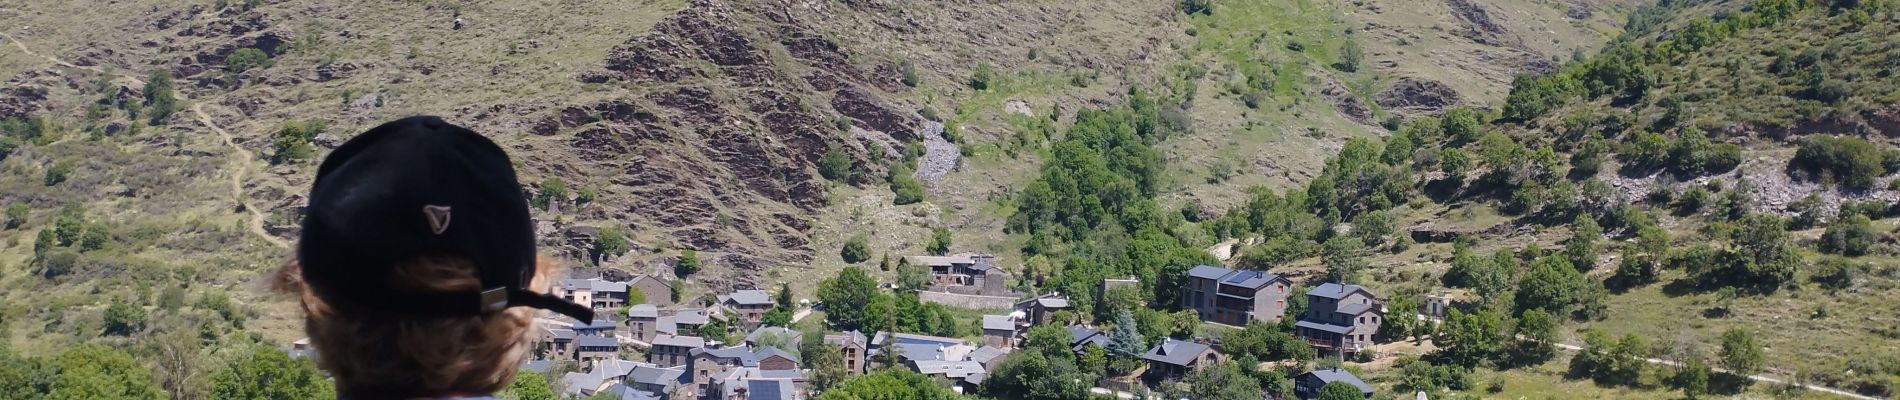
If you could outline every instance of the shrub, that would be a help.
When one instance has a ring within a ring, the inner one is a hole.
[[[311,120],[286,122],[279,130],[273,140],[273,152],[271,160],[272,164],[294,164],[314,158],[315,150],[310,141],[327,129],[327,121]]]
[[[854,264],[862,262],[869,259],[868,235],[860,233],[851,237],[846,241],[839,254],[844,262]]]
[[[926,249],[929,254],[941,256],[947,254],[952,243],[952,233],[945,228],[941,227],[933,228],[931,239],[927,244]]]
[[[894,205],[905,205],[917,203],[923,201],[923,189],[921,185],[912,175],[912,171],[907,167],[892,168],[888,177],[890,187],[894,194]]]
[[[818,165],[821,176],[834,181],[848,181],[851,177],[851,166],[849,158],[845,154],[841,146],[833,142],[828,148],[821,158]]]
[[[25,223],[30,211],[29,207],[23,203],[14,203],[8,205],[5,210],[5,216],[4,227],[7,229],[17,229]]]
[[[1857,256],[1866,255],[1878,239],[1879,234],[1872,229],[1870,219],[1863,215],[1853,215],[1838,219],[1829,225],[1817,243],[1817,249],[1825,253],[1836,254],[1848,256]]]
[[[155,69],[151,71],[147,78],[143,91],[146,109],[146,114],[149,118],[150,124],[154,126],[161,126],[166,124],[170,117],[179,107],[173,91],[173,83],[171,75],[167,72]]]
[[[1839,257],[1826,257],[1816,265],[1815,269],[1810,275],[1810,280],[1827,288],[1838,290],[1852,287],[1856,276],[1857,267],[1853,261]]]
[[[237,50],[227,57],[226,62],[226,70],[231,73],[241,73],[254,68],[268,66],[270,62],[270,58],[268,54],[256,48],[245,48]]]
[[[1212,0],[1180,0],[1179,5],[1182,12],[1188,14],[1192,14],[1199,13],[1205,15],[1211,15],[1212,11]]]
[[[1824,182],[1836,182],[1845,187],[1856,189],[1868,189],[1874,185],[1876,178],[1887,173],[1884,155],[1871,143],[1863,139],[1837,136],[1811,136],[1802,141],[1796,155],[1790,162],[1790,168],[1806,172]]]
[[[989,90],[995,82],[996,77],[996,73],[991,65],[987,63],[982,63],[976,69],[969,82],[970,87],[977,90]]]
[[[675,267],[676,274],[682,277],[697,273],[701,268],[701,264],[696,251],[692,249],[683,249],[680,254],[679,259]]]
[[[58,161],[49,166],[44,172],[42,181],[45,186],[53,186],[64,182],[69,178],[73,168],[69,162],[63,161]]]
[[[542,210],[549,210],[551,206],[566,202],[568,197],[566,185],[564,180],[558,177],[549,177],[544,179],[541,183],[537,185],[539,192],[533,199],[532,204],[534,207]]]
[[[1469,143],[1477,140],[1484,135],[1478,113],[1470,109],[1461,107],[1448,110],[1442,118],[1442,126],[1445,134],[1460,143]]]
[[[917,75],[914,64],[910,60],[905,60],[899,65],[902,73],[902,83],[910,87],[917,87],[921,82],[921,78]]]

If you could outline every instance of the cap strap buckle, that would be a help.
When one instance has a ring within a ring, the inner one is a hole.
[[[488,289],[481,293],[481,308],[483,312],[490,312],[499,311],[506,308],[508,303],[508,290],[505,286],[496,288]]]

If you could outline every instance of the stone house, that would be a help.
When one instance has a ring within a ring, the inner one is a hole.
[[[1374,393],[1374,388],[1348,371],[1341,369],[1335,368],[1311,371],[1295,377],[1295,396],[1302,399],[1312,399],[1317,397],[1321,388],[1333,382],[1343,382],[1351,385],[1359,389],[1365,397],[1370,398]]]
[[[718,296],[717,303],[722,309],[730,311],[740,316],[747,326],[757,326],[762,320],[763,314],[770,310],[775,304],[772,298],[765,290],[739,290],[729,294]]]
[[[836,347],[841,353],[845,363],[846,369],[852,375],[863,374],[866,370],[866,356],[869,345],[868,340],[864,334],[857,330],[824,336],[824,340],[826,344]]]
[[[1181,341],[1168,338],[1148,351],[1142,358],[1150,363],[1148,373],[1159,379],[1178,379],[1193,371],[1219,364],[1225,358],[1210,346],[1204,343],[1189,341]]]
[[[929,268],[934,288],[970,288],[962,292],[974,292],[986,295],[1003,295],[1009,293],[1006,283],[1008,277],[994,265],[995,257],[988,255],[965,254],[952,256],[905,256],[900,261],[900,265],[921,266]]]
[[[617,339],[611,337],[593,336],[579,336],[574,339],[574,359],[583,363],[596,360],[614,359],[619,357],[620,345]]]
[[[1285,278],[1274,274],[1248,270],[1238,270],[1215,266],[1202,265],[1191,268],[1181,294],[1182,308],[1196,310],[1203,321],[1235,326],[1243,326],[1252,321],[1279,322],[1284,316],[1287,306],[1287,295],[1293,283]]]
[[[1335,283],[1326,283],[1307,291],[1308,305],[1307,313],[1296,324],[1297,334],[1318,349],[1336,351],[1344,354],[1357,352],[1373,344],[1374,337],[1381,324],[1385,310],[1383,301],[1367,289],[1358,285],[1343,285]]]
[[[982,334],[985,346],[1003,348],[1011,348],[1015,347],[1017,336],[1017,323],[1008,316],[998,315],[983,315],[982,320]]]
[[[1068,299],[1056,292],[1037,296],[1017,302],[1013,308],[1024,313],[1026,324],[1031,325],[1040,325],[1050,323],[1054,312],[1072,309]]]
[[[668,335],[660,334],[653,340],[648,362],[661,367],[674,367],[685,365],[689,362],[694,350],[703,348],[705,344],[703,339],[697,337]]]
[[[658,328],[659,312],[658,308],[650,304],[640,304],[629,307],[627,317],[625,321],[628,333],[636,340],[649,343],[656,337],[659,332]]]
[[[658,275],[648,274],[636,275],[632,280],[626,282],[629,292],[636,291],[642,293],[646,304],[652,304],[658,306],[673,306],[671,282]]]

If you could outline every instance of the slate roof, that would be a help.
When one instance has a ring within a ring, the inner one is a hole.
[[[935,266],[950,266],[958,264],[975,264],[974,260],[967,256],[904,256],[905,262],[912,265]]]
[[[636,366],[627,376],[628,381],[642,384],[659,385],[671,388],[689,381],[689,377],[683,367],[665,368],[649,365]]]
[[[576,372],[569,372],[562,376],[561,381],[567,393],[578,395],[591,395],[598,389],[603,381],[600,377],[592,374]]]
[[[1355,291],[1364,291],[1369,294],[1372,294],[1369,290],[1359,285],[1342,285],[1335,283],[1324,283],[1308,291],[1307,295],[1321,297],[1338,300]]]
[[[987,330],[996,330],[1015,331],[1015,323],[1010,320],[1008,316],[998,315],[984,315],[982,318],[982,329]]]
[[[522,363],[520,370],[530,371],[540,373],[544,373],[552,366],[553,362],[552,360],[527,360]]]
[[[1074,351],[1083,351],[1085,346],[1092,343],[1099,347],[1106,349],[1110,340],[1105,333],[1088,326],[1082,325],[1073,325],[1066,327],[1071,337],[1071,346]]]
[[[575,346],[580,347],[618,347],[619,343],[617,339],[612,337],[594,336],[581,336],[575,339]]]
[[[628,318],[659,318],[659,313],[657,307],[651,304],[639,304],[628,307]]]
[[[975,361],[949,361],[920,360],[912,362],[918,372],[927,375],[942,375],[948,378],[962,380],[975,384],[980,384],[987,371],[981,364]],[[977,377],[973,381],[969,378],[973,375]]]
[[[675,324],[700,325],[704,325],[710,321],[706,314],[701,310],[682,310],[672,317]]]
[[[860,346],[868,346],[869,342],[865,335],[859,331],[850,331],[837,334],[824,336],[825,344],[834,345],[856,344]]]
[[[575,322],[571,325],[573,330],[587,330],[612,329],[616,327],[616,322],[611,320],[603,319],[596,319],[590,322]]]
[[[1352,326],[1346,326],[1303,320],[1296,322],[1296,327],[1312,329],[1338,334],[1346,334],[1351,332],[1355,328]]]
[[[1219,279],[1223,276],[1233,271],[1233,270],[1226,268],[1208,265],[1197,265],[1188,271],[1189,276],[1196,278],[1211,279]]]
[[[762,290],[740,290],[727,295],[721,296],[721,303],[729,301],[742,305],[770,305],[775,303],[768,293]]]
[[[942,345],[948,346],[955,345],[959,345],[965,343],[961,339],[904,333],[892,333],[881,331],[876,334],[872,341],[873,346],[882,346],[888,344],[919,344]]]
[[[760,356],[749,347],[741,346],[713,348],[694,348],[690,353],[695,359],[703,355],[713,358],[717,362],[724,363],[729,362],[737,364],[743,367],[757,367]]]
[[[627,284],[624,282],[612,282],[597,278],[577,279],[570,278],[561,280],[561,286],[567,290],[587,290],[595,292],[627,292]]]
[[[801,360],[798,356],[776,347],[758,347],[754,353],[757,359],[762,360],[774,356],[783,357],[797,364]]]
[[[1323,384],[1328,384],[1334,382],[1344,382],[1358,388],[1364,393],[1373,393],[1373,388],[1362,380],[1346,370],[1334,368],[1336,369],[1325,369],[1312,371],[1302,375],[1311,375],[1318,379]]]
[[[652,343],[655,346],[669,346],[693,348],[705,347],[705,343],[704,339],[697,337],[686,336],[666,335],[662,334],[655,337]]]
[[[787,344],[794,345],[800,343],[804,333],[783,327],[772,327],[768,326],[759,328],[754,330],[747,335],[744,340],[748,343],[755,345],[767,334],[773,335],[777,335],[785,339]]]
[[[1242,270],[1234,273],[1222,281],[1222,284],[1238,286],[1250,289],[1258,289],[1273,281],[1281,279],[1278,275],[1258,271]]]
[[[1338,313],[1355,316],[1359,315],[1372,310],[1371,304],[1347,304],[1337,307],[1336,312]]]
[[[1187,366],[1193,363],[1196,357],[1209,349],[1207,345],[1189,341],[1174,340],[1170,338],[1148,351],[1143,357],[1144,359],[1179,366]]]
[[[991,361],[1000,357],[1005,354],[1005,351],[999,348],[986,346],[973,351],[966,356],[971,361],[986,365]]]
[[[548,331],[550,338],[556,340],[571,340],[576,337],[576,333],[572,329],[556,328],[550,328]]]

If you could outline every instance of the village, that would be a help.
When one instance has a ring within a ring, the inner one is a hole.
[[[560,393],[575,398],[686,400],[795,400],[815,397],[811,373],[799,353],[808,333],[791,328],[784,315],[767,315],[790,311],[793,324],[827,307],[808,299],[789,305],[789,297],[756,288],[709,296],[709,302],[676,302],[670,279],[655,274],[618,282],[600,278],[566,278],[553,285],[553,294],[595,308],[598,319],[586,322],[543,312],[532,335],[533,356],[521,369],[543,374]],[[928,376],[958,393],[977,393],[999,360],[1023,348],[1031,328],[1055,325],[1066,333],[1067,347],[1079,356],[1114,346],[1113,333],[1099,326],[1060,320],[1076,318],[1068,297],[1058,293],[1019,294],[1006,313],[980,316],[980,340],[885,331],[836,330],[823,320],[822,348],[843,360],[844,372],[851,377],[893,367]],[[1180,290],[1180,308],[1197,315],[1202,323],[1238,329],[1254,322],[1277,324],[1289,319],[1316,357],[1348,359],[1370,347],[1386,314],[1386,299],[1362,286],[1325,283],[1295,294],[1296,283],[1272,273],[1203,265],[1190,269]],[[1140,357],[1140,380],[1132,384],[1103,381],[1090,389],[1097,397],[1158,398],[1146,385],[1179,380],[1193,372],[1230,359],[1219,338],[1165,338],[1151,344]],[[905,256],[901,264],[929,269],[931,293],[996,299],[1013,292],[1002,283],[1009,278],[987,255]],[[1315,398],[1321,387],[1335,383],[1349,385],[1370,398],[1375,389],[1348,370],[1336,367],[1313,369],[1293,377],[1294,398]],[[1119,287],[1140,285],[1139,279],[1103,279],[1098,296]],[[1428,318],[1444,309],[1443,299],[1433,298],[1422,315],[1398,318]],[[317,356],[304,340],[291,346],[294,356]],[[1305,313],[1289,316],[1289,301],[1304,296]]]

